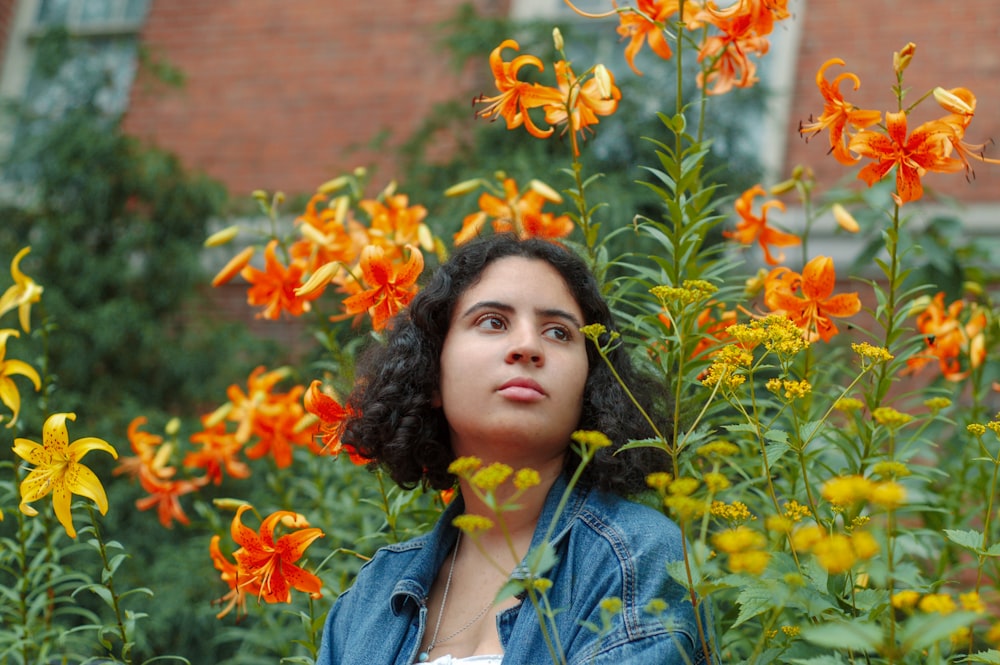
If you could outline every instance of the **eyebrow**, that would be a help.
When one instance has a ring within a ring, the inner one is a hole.
[[[535,310],[535,314],[542,317],[549,318],[553,317],[563,319],[574,326],[577,330],[583,326],[576,316],[569,312],[558,308],[544,308]],[[511,313],[516,310],[512,305],[498,301],[478,301],[468,308],[462,313],[462,318],[476,311],[483,309],[495,309],[505,313]]]

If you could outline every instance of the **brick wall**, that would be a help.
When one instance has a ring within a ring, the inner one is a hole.
[[[838,2],[831,0],[809,0],[803,10],[798,0],[789,0],[793,11],[804,12],[804,24],[789,131],[794,133],[799,121],[822,113],[822,99],[815,84],[815,74],[826,59],[838,56],[847,62],[846,67],[833,67],[827,71],[828,79],[846,70],[860,76],[861,88],[855,93],[847,81],[842,87],[845,98],[864,108],[894,111],[892,55],[910,41],[917,45],[916,55],[906,73],[905,84],[910,90],[907,101],[912,102],[936,86],[969,88],[978,98],[977,113],[965,138],[969,143],[981,143],[1000,138],[1000,52],[994,47],[1000,40],[1000,13],[995,0],[869,0],[862,2]],[[970,203],[1000,200],[1000,165],[980,165],[971,184],[960,174],[928,174],[923,183]],[[829,144],[826,135],[818,135],[807,144],[797,137],[790,140],[786,165],[807,164],[813,167],[822,181],[829,184],[851,172],[825,154]],[[909,127],[941,114],[939,106],[931,100],[918,108]],[[986,155],[1000,159],[1000,145],[988,146]]]
[[[454,99],[456,87],[476,92],[469,78],[454,75],[437,43],[441,22],[452,17],[463,0],[295,0],[154,0],[142,38],[153,54],[185,72],[187,79],[182,89],[169,89],[140,77],[135,86],[124,129],[178,153],[186,164],[223,181],[237,197],[259,188],[295,193],[308,192],[320,183],[358,165],[379,164],[379,184],[387,182],[394,172],[385,148],[372,147],[372,142],[385,134],[390,147],[407,139],[436,102]],[[480,12],[496,14],[506,11],[507,0],[476,0]]]

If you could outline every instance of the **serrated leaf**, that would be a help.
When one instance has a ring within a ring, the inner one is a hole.
[[[849,649],[855,651],[874,652],[883,640],[882,630],[879,626],[858,621],[848,622],[841,622],[837,621],[815,626],[808,626],[801,629],[801,636],[806,640],[817,645],[833,649]]]
[[[980,532],[973,530],[964,530],[944,529],[944,533],[948,539],[962,547],[978,553],[982,544],[983,536]]]
[[[1000,651],[991,649],[991,650],[975,653],[958,662],[969,663],[984,663],[988,665],[1000,665]]]
[[[977,618],[977,614],[970,612],[957,612],[946,615],[936,613],[916,615],[907,620],[899,634],[903,650],[907,652],[920,651],[942,640],[948,639],[954,632],[961,628],[969,625]]]
[[[753,584],[742,589],[739,594],[736,601],[740,608],[739,615],[731,627],[734,628],[774,607],[775,601],[774,590],[761,584]]]

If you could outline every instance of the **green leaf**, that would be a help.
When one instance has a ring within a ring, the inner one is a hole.
[[[981,546],[983,542],[983,534],[974,530],[964,530],[944,529],[944,533],[948,539],[962,547],[977,553],[981,552]]]
[[[874,652],[883,640],[882,629],[876,625],[858,621],[848,622],[838,621],[815,626],[804,627],[801,631],[801,636],[806,640],[817,645],[833,649],[846,649],[865,652]]]
[[[942,615],[938,613],[915,615],[905,622],[899,635],[903,650],[908,653],[922,650],[942,640],[948,639],[953,632],[974,622],[978,615],[973,612],[956,612],[946,615]]]
[[[991,649],[991,650],[975,653],[958,662],[971,663],[984,663],[990,665],[1000,665],[1000,651]]]

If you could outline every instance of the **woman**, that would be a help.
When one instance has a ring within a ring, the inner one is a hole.
[[[668,456],[650,447],[614,453],[626,440],[651,437],[651,430],[580,327],[597,323],[614,329],[610,312],[587,265],[569,251],[550,242],[495,235],[458,248],[388,331],[387,342],[365,358],[349,405],[358,416],[348,422],[342,440],[384,468],[401,487],[453,488],[456,479],[446,469],[455,458],[469,456],[537,471],[540,482],[517,497],[518,511],[503,513],[507,536],[495,527],[471,539],[451,524],[459,514],[497,518],[462,478],[459,493],[430,534],[382,549],[362,568],[352,588],[339,597],[327,619],[317,664],[408,664],[417,662],[542,665],[563,660],[568,665],[637,663],[663,665],[706,662],[689,592],[667,574],[667,563],[682,558],[680,531],[664,514],[624,498],[642,492],[646,474],[669,467]],[[556,562],[544,575],[551,583],[545,598],[554,615],[540,622],[538,608],[522,594],[493,602],[509,577],[520,578],[524,556],[542,546],[548,533]],[[588,466],[561,511],[557,509],[580,458],[570,446],[571,434],[578,429],[601,431],[613,441]],[[651,387],[637,379],[621,347],[609,352],[616,371],[645,404]],[[621,599],[621,608],[605,626],[609,598]],[[665,601],[665,612],[647,611],[652,601]]]

